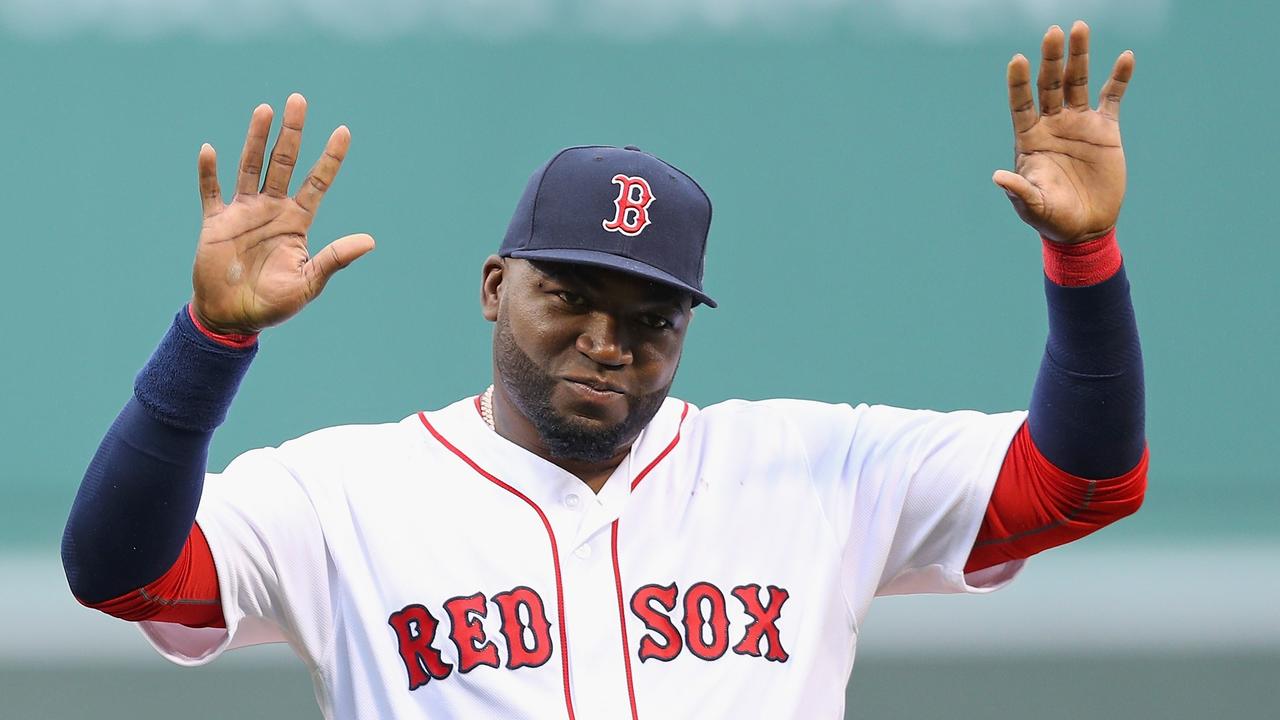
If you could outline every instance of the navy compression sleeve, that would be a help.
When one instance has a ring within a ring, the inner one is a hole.
[[[1142,355],[1127,276],[1122,265],[1102,281],[1087,285],[1076,285],[1051,270],[1044,280],[1050,323],[1047,344],[1031,398],[1028,425],[1034,444],[1061,471],[1086,479],[1105,479],[1123,475],[1139,464],[1145,449],[1145,398]],[[1114,249],[1114,236],[1105,239]],[[1114,261],[1119,264],[1118,248]]]
[[[135,381],[135,392],[105,436],[87,470],[71,510],[62,541],[62,561],[74,596],[89,605],[135,590],[161,576],[177,558],[190,534],[202,491],[208,448],[214,429],[223,421],[232,399],[258,347],[253,341],[219,342],[198,327],[185,307]]]

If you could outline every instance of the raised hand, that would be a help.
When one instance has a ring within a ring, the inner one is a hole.
[[[322,154],[294,196],[287,195],[296,161],[306,114],[306,99],[295,93],[286,102],[281,129],[262,179],[265,150],[274,112],[265,103],[253,111],[241,158],[235,193],[230,203],[224,205],[218,181],[215,150],[205,143],[198,156],[199,184],[204,216],[194,265],[192,311],[209,330],[223,334],[250,334],[286,321],[316,297],[333,274],[374,248],[373,238],[366,234],[349,235],[336,240],[313,256],[308,252],[307,234],[322,199],[337,175],[350,143],[350,130],[341,125],[331,135]]]
[[[1088,80],[1088,25],[1076,20],[1070,32],[1070,53],[1063,71],[1064,35],[1059,26],[1050,27],[1043,39],[1041,65],[1038,78],[1039,113],[1033,101],[1028,60],[1019,53],[1008,64],[1007,77],[1014,133],[1015,171],[997,170],[992,180],[1006,192],[1019,216],[1048,239],[1064,243],[1078,243],[1103,235],[1115,225],[1125,193],[1126,169],[1118,120],[1119,106],[1134,69],[1134,54],[1127,50],[1116,59],[1111,75],[1102,88],[1097,109],[1090,107]]]

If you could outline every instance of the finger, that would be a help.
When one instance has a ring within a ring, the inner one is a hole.
[[[262,169],[266,143],[274,111],[269,105],[261,104],[253,111],[242,152],[236,188],[236,195],[250,195],[257,194]]]
[[[330,278],[340,270],[346,267],[360,257],[374,249],[375,245],[374,239],[369,234],[353,234],[335,240],[314,256],[303,267],[303,272],[307,281],[310,297],[313,298],[321,292]]]
[[[273,149],[263,185],[263,193],[280,198],[287,195],[292,174],[297,161],[306,111],[306,102],[302,95],[295,93],[290,95],[286,102],[281,128]]]
[[[1118,119],[1121,101],[1133,74],[1135,63],[1135,58],[1132,50],[1126,50],[1117,59],[1113,67],[1111,76],[1103,86],[1100,96],[1098,109],[1100,113],[1113,119]]]
[[[345,125],[336,129],[331,135],[321,156],[311,170],[297,193],[296,200],[300,206],[311,213],[315,212],[328,189],[334,181],[344,159],[350,144],[350,132]]]
[[[1062,62],[1065,38],[1060,26],[1054,25],[1049,28],[1042,41],[1041,52],[1041,61],[1037,84],[1039,92],[1040,115],[1052,115],[1060,111],[1063,103],[1062,80]]]
[[[1004,191],[1016,206],[1020,203],[1026,208],[1037,210],[1043,207],[1043,198],[1041,192],[1024,177],[1016,173],[1004,170],[998,170],[993,174],[992,181]]]
[[[201,148],[198,157],[198,169],[199,187],[204,217],[211,217],[221,211],[224,207],[217,175],[216,154],[211,145],[204,143]]]
[[[1078,20],[1072,25],[1070,33],[1069,53],[1064,76],[1064,93],[1066,105],[1072,110],[1087,110],[1091,106],[1088,90],[1088,55],[1090,30],[1085,22]]]
[[[1009,103],[1015,133],[1022,133],[1034,126],[1038,119],[1033,99],[1030,81],[1030,65],[1026,57],[1017,53],[1011,60],[1007,67],[1007,79],[1009,94]]]

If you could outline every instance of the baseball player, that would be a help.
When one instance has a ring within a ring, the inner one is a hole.
[[[205,664],[231,647],[287,641],[312,673],[318,703],[328,718],[839,718],[861,626],[873,597],[897,593],[991,591],[1011,580],[1029,555],[1080,537],[1139,508],[1146,484],[1142,370],[1137,331],[1114,229],[1126,185],[1117,114],[1135,60],[1122,53],[1093,108],[1088,96],[1088,27],[1076,22],[1068,40],[1056,25],[1044,35],[1035,103],[1028,60],[1018,54],[1007,66],[1017,161],[992,178],[1042,240],[1050,335],[1028,413],[942,412],[791,400],[731,401],[701,408],[668,396],[694,306],[716,307],[701,281],[712,205],[692,177],[641,149],[589,146],[563,149],[532,175],[500,247],[483,265],[481,312],[493,325],[493,384],[446,407],[381,425],[335,427],[237,457],[222,473],[205,475],[206,450],[258,348],[258,333],[288,320],[321,292],[329,278],[375,247],[369,235],[350,235],[310,254],[307,231],[348,150],[350,132],[340,126],[294,196],[288,193],[307,108],[300,95],[288,98],[275,148],[266,154],[272,108],[254,110],[229,204],[218,186],[214,149],[203,146],[198,163],[204,218],[193,273],[194,293],[145,367],[87,471],[64,535],[63,559],[71,589],[83,604],[135,622],[162,655],[184,666]]]

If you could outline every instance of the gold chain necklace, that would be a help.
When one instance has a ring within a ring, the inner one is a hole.
[[[484,421],[491,429],[496,431],[492,404],[493,400],[494,386],[490,385],[481,396],[480,405],[480,413]]]

